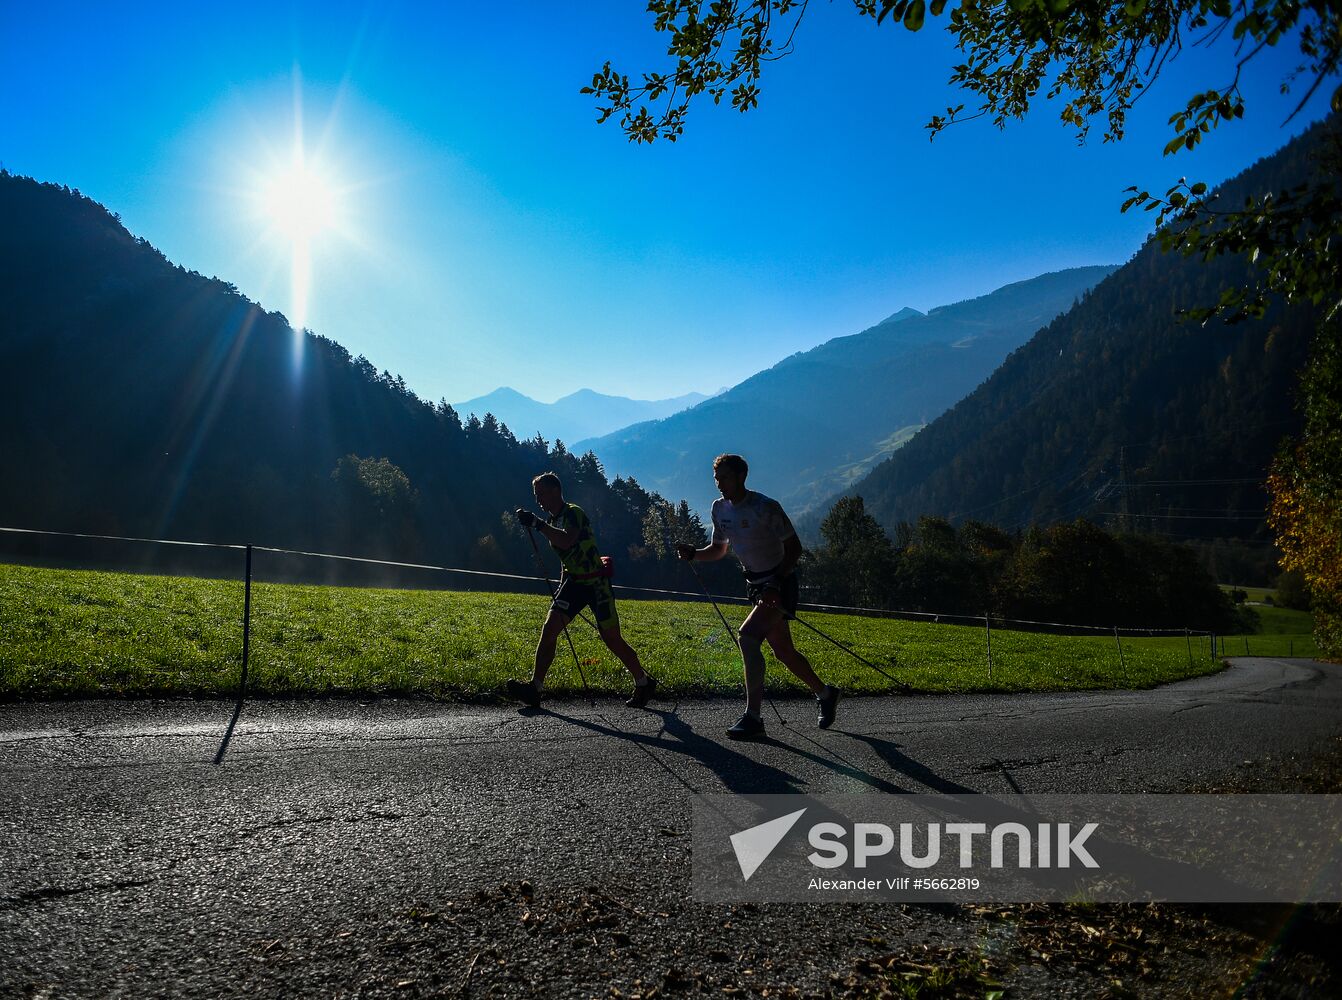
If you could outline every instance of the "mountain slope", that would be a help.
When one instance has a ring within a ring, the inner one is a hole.
[[[489,412],[519,437],[528,438],[538,433],[549,439],[570,442],[607,434],[638,422],[664,418],[706,400],[710,396],[695,392],[662,400],[639,400],[599,393],[589,389],[582,389],[547,404],[533,399],[509,387],[501,387],[483,396],[452,405],[462,415],[473,413],[482,418]]]
[[[130,233],[103,207],[69,189],[0,173],[0,446],[7,468],[0,480],[0,526],[233,542],[397,557],[419,562],[532,571],[530,545],[504,512],[530,500],[530,477],[550,467],[564,475],[568,494],[592,514],[607,552],[625,554],[624,577],[661,579],[662,567],[641,554],[644,518],[655,499],[631,484],[608,483],[595,462],[516,439],[491,421],[461,421],[449,405],[422,402],[398,379],[322,337],[294,332],[283,316],[263,310],[226,282],[185,270]]]
[[[651,488],[687,498],[697,509],[707,509],[715,495],[709,468],[715,455],[729,451],[743,453],[752,465],[752,485],[778,498],[791,511],[800,512],[846,486],[980,382],[1011,351],[1113,269],[1105,266],[1068,270],[1009,285],[983,297],[937,308],[925,315],[907,308],[859,334],[834,339],[806,352],[793,355],[714,398],[664,420],[635,425],[605,437],[579,442],[578,450],[594,450],[608,470],[635,478]]]
[[[1317,318],[1310,309],[1275,307],[1262,321],[1200,327],[1177,320],[1175,310],[1215,302],[1221,290],[1245,281],[1248,265],[1240,260],[1204,261],[1165,254],[1150,240],[1127,265],[1098,285],[1076,308],[1050,325],[1008,359],[992,377],[847,492],[865,497],[867,510],[888,528],[924,514],[989,521],[1008,527],[1087,516],[1180,539],[1242,538],[1267,548],[1262,480],[1280,439],[1300,426],[1291,395]],[[1321,124],[1221,187],[1222,198],[1238,205],[1249,192],[1286,187],[1305,174],[1308,154],[1328,126]]]

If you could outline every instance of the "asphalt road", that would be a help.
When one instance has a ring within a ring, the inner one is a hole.
[[[1304,660],[1243,659],[1217,674],[1148,691],[1050,695],[883,697],[844,701],[834,729],[817,731],[810,702],[780,702],[788,728],[768,714],[769,740],[758,744],[727,743],[722,734],[740,708],[727,701],[657,702],[645,713],[612,702],[552,704],[540,711],[388,700],[248,703],[220,766],[212,763],[233,706],[220,702],[90,702],[0,706],[0,996],[599,994],[685,988],[746,988],[763,981],[819,992],[852,962],[858,940],[944,950],[981,931],[954,908],[843,906],[714,908],[688,900],[690,792],[1134,792],[1232,785],[1239,774],[1336,745],[1342,733],[1342,669]],[[1046,968],[1016,971],[1017,990],[1039,975],[1054,995],[1067,995],[1070,980]],[[1190,953],[1175,977],[1220,974]]]

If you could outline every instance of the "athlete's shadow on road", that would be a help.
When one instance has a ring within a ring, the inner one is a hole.
[[[538,711],[598,733],[635,744],[652,755],[652,749],[687,755],[713,772],[728,792],[752,794],[800,793],[808,782],[778,767],[764,763],[717,740],[699,734],[672,709],[668,710],[648,709],[662,720],[662,729],[655,736],[618,729],[598,713],[599,722],[546,709]],[[855,764],[832,746],[819,741],[790,725],[782,732],[814,746],[815,752],[788,740],[767,738],[753,743],[781,749],[887,794],[912,794],[914,790],[904,788]],[[869,736],[844,733],[867,744],[894,770],[942,794],[975,794],[972,790],[936,775],[931,769],[903,754],[893,742]],[[653,754],[653,759],[693,792],[705,791],[694,787]]]
[[[841,754],[834,748],[789,725],[782,731],[811,744],[828,757],[783,740],[768,740],[770,744],[781,748],[837,773],[856,780],[886,794],[906,794],[908,790],[900,787],[886,779],[872,774]]]
[[[661,730],[655,736],[619,729],[612,725],[598,712],[599,721],[541,708],[537,714],[545,714],[600,734],[629,742],[639,747],[690,791],[698,793],[709,790],[696,788],[654,753],[653,749],[687,756],[711,770],[728,792],[752,794],[781,794],[801,792],[806,781],[779,768],[760,762],[717,741],[698,734],[673,710],[648,709],[649,713],[658,716],[662,722]]]
[[[782,740],[767,740],[769,744],[779,747],[838,773],[859,781],[885,794],[916,794],[975,795],[977,791],[940,776],[929,767],[903,754],[895,742],[867,735],[839,730],[829,730],[830,736],[842,735],[866,744],[890,767],[897,773],[924,785],[924,789],[905,788],[882,776],[875,775],[839,752],[830,740],[821,741],[809,735],[800,728],[789,725],[782,731],[815,747],[821,753],[813,752],[793,743]]]
[[[904,754],[894,742],[865,734],[844,732],[850,738],[866,744],[889,766],[897,772],[920,783],[932,792],[948,795],[976,795],[980,792],[939,775],[929,767]]]

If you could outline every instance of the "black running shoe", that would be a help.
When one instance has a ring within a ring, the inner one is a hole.
[[[748,713],[744,713],[736,723],[726,731],[727,737],[732,740],[745,740],[759,738],[765,736],[765,726],[761,719],[752,716]]]
[[[625,702],[627,707],[640,709],[645,708],[655,693],[657,682],[655,678],[649,676],[645,685],[635,685],[633,693]]]
[[[540,695],[532,683],[509,679],[506,683],[506,690],[509,697],[520,702],[529,707],[536,708],[540,706]]]
[[[818,704],[818,714],[817,723],[819,728],[826,729],[830,727],[835,720],[837,705],[841,695],[840,690],[827,685],[816,699]]]

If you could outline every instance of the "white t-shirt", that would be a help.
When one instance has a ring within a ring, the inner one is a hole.
[[[777,501],[754,491],[749,491],[737,505],[721,497],[713,503],[711,512],[712,526],[712,544],[728,543],[748,573],[761,573],[773,569],[782,562],[784,555],[784,542],[796,534],[791,522]]]

